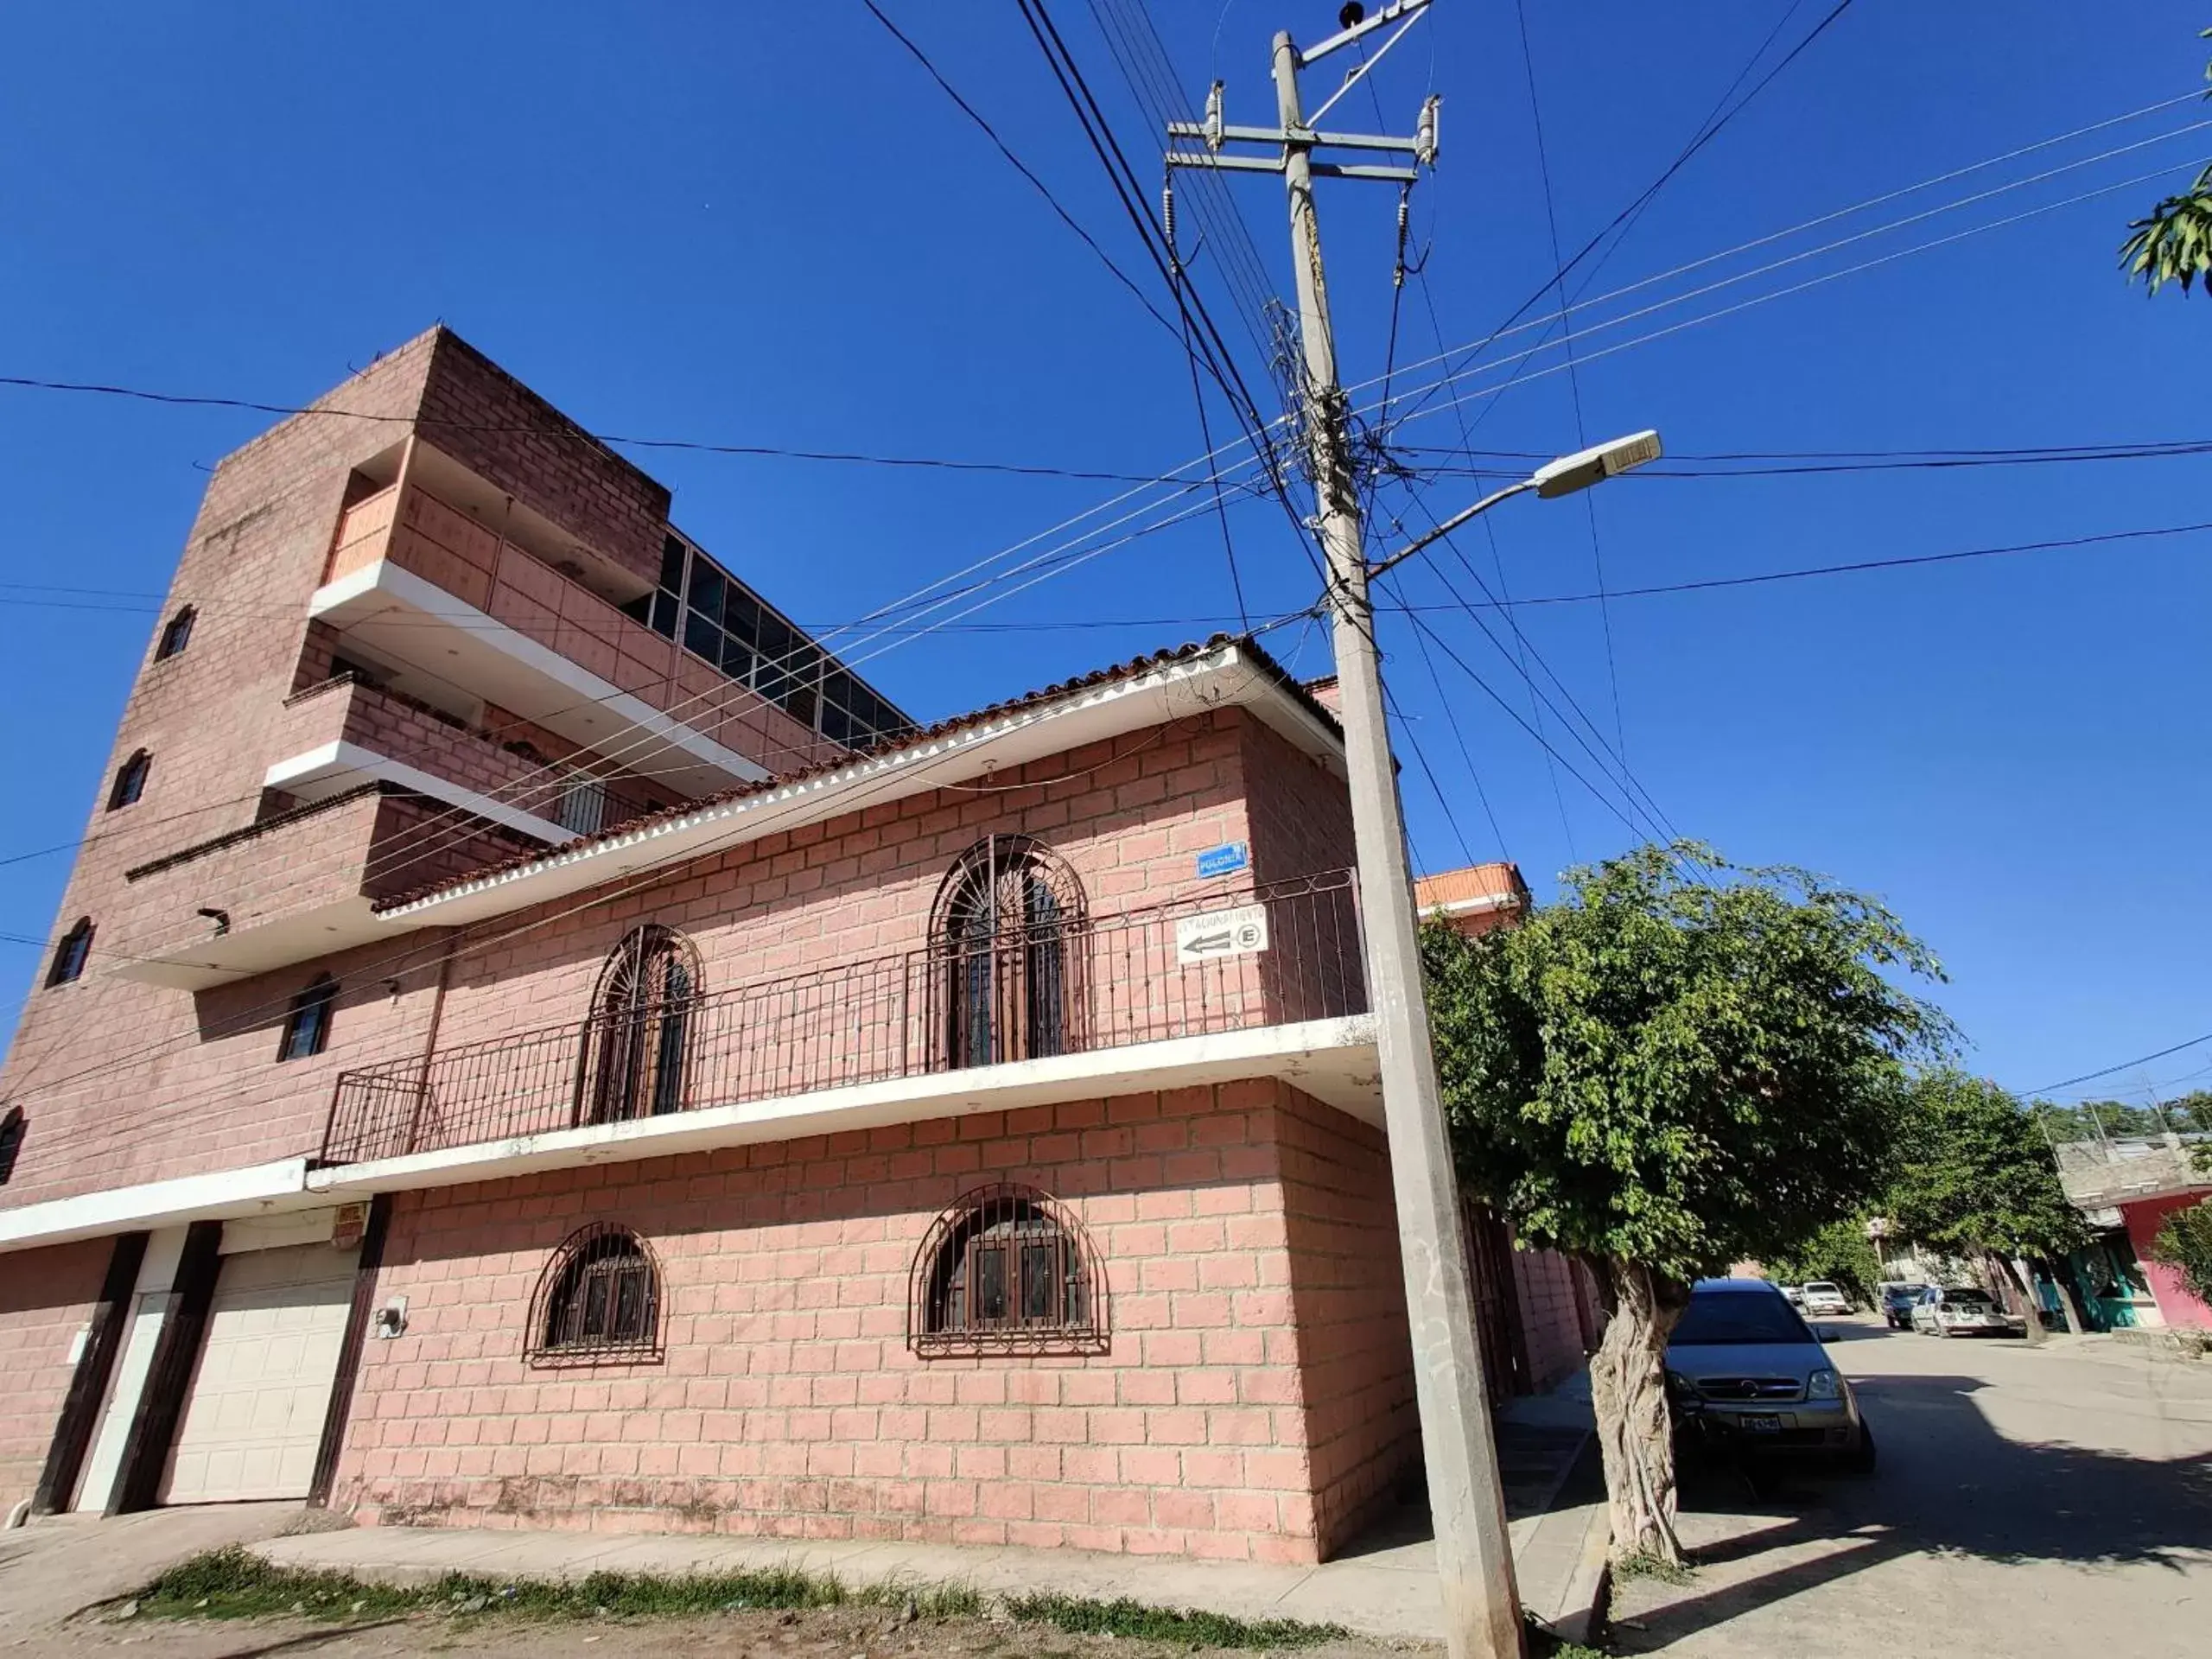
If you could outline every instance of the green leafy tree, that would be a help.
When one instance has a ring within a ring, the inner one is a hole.
[[[2169,1213],[2154,1241],[2150,1253],[2154,1260],[2178,1269],[2191,1294],[2200,1300],[2212,1305],[2212,1198]]]
[[[2018,1285],[2008,1263],[2033,1256],[2057,1260],[2090,1237],[2083,1217],[2065,1196],[2046,1134],[2015,1096],[1993,1082],[1946,1068],[1916,1077],[1907,1093],[1900,1135],[1903,1157],[1885,1207],[1897,1230],[1923,1244],[1980,1261],[2001,1282]],[[2041,1338],[2040,1319],[2031,1316],[2027,1329],[2031,1340]]]
[[[2145,218],[2130,223],[2131,234],[2120,251],[2120,264],[2131,279],[2141,277],[2153,295],[2168,281],[2177,282],[2186,295],[2197,277],[2204,278],[2208,292],[2212,292],[2212,166],[2207,166],[2187,192],[2160,200]],[[2212,29],[2206,29],[2199,38],[2212,39]],[[2207,65],[2207,79],[2212,79],[2212,65]]]
[[[1897,982],[1941,975],[1930,954],[1880,905],[1796,869],[1729,867],[1704,846],[1680,842],[1569,872],[1561,902],[1536,909],[1521,926],[1470,939],[1438,923],[1424,930],[1423,946],[1445,1105],[1463,1179],[1529,1242],[1574,1254],[1595,1275],[1611,1317],[1591,1370],[1618,1557],[1680,1560],[1663,1353],[1694,1281],[1742,1259],[1777,1256],[1877,1197],[1886,1181],[1891,1124],[1908,1058],[1948,1050],[1949,1022]]]
[[[1827,1224],[1798,1244],[1761,1262],[1769,1276],[1782,1283],[1804,1284],[1820,1281],[1832,1281],[1862,1303],[1872,1303],[1881,1276],[1879,1258],[1868,1235],[1865,1217],[1855,1215]]]

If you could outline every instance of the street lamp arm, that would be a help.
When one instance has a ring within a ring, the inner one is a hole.
[[[1382,575],[1434,543],[1445,537],[1471,519],[1509,498],[1537,487],[1537,480],[1532,477],[1500,489],[1439,524],[1433,530],[1420,537],[1388,558],[1370,568],[1370,578]]]

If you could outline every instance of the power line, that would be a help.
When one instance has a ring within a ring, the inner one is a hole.
[[[1770,584],[1793,580],[1933,565],[2015,554],[2061,550],[2209,531],[2212,531],[2212,521],[2169,526],[2113,531],[2077,537],[1751,574],[1738,576],[1705,578],[1611,590],[1607,597],[1616,600]],[[1595,602],[1600,596],[1594,593],[1531,596],[1510,601],[1492,601],[1487,608],[1505,610],[1552,605]],[[1468,607],[1464,604],[1447,607],[1393,606],[1395,609],[1418,610]]]
[[[1560,262],[1558,221],[1524,0],[1515,0],[1520,43],[1524,64],[1554,264]],[[1599,608],[1615,725],[1615,749],[1625,759],[1624,722],[1609,605],[1601,598]],[[1589,442],[1573,346],[1573,325],[1565,309],[1560,315],[1578,452]],[[1600,534],[1596,518],[1593,493],[1584,490],[1582,496],[1598,588],[1602,596],[1606,587]]]
[[[1058,200],[1052,190],[1001,137],[995,129],[938,70],[919,47],[894,24],[873,0],[861,0],[867,10],[917,60],[946,96],[982,130],[1001,156],[1039,194],[1063,223],[1091,251],[1115,278],[1163,328],[1174,333],[1173,325],[1091,235]]]
[[[2083,134],[2120,123],[2145,112],[2139,111],[1980,162],[1813,218],[1789,227],[1758,237],[1717,253],[1704,256],[1589,300],[1562,306],[1559,311],[1493,332],[1478,341],[1440,351],[1436,356],[1404,367],[1408,371],[1448,363],[1451,357],[1465,354],[1465,361],[1440,378],[1452,382],[1477,368],[1473,359],[1497,340],[1537,329],[1545,331],[1535,346],[1507,362],[1518,363],[1543,348],[1551,329],[1563,317],[1577,310],[1589,309],[1670,279],[1854,214]],[[1714,291],[1900,228],[2074,171],[2205,129],[2212,121],[2195,121],[2129,144],[2119,146],[1885,222],[1718,281],[1595,325],[1585,333],[1612,327]],[[1437,383],[1420,390],[1413,413],[1419,412]],[[1360,391],[1377,383],[1372,378],[1346,390]],[[2143,177],[2156,178],[2172,168],[2160,168]],[[2110,188],[2117,188],[2143,181],[2133,178]],[[1984,228],[2016,222],[2005,219]],[[1951,238],[1921,245],[1933,247]],[[2069,200],[2051,205],[2058,207],[2072,204]]]
[[[1476,356],[1550,291],[1563,283],[1568,275],[1611,234],[1659,194],[1672,179],[1848,9],[1852,0],[1841,0],[1733,106],[1706,124],[1655,181],[1628,204],[1512,312],[1501,325],[1471,349]]]
[[[2183,1051],[2212,1041],[2212,1033],[2208,1033],[2151,1052],[2091,1071],[2022,1092],[2027,1097],[2033,1098],[2127,1070]]]

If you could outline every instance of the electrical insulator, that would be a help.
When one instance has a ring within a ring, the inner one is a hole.
[[[1224,142],[1224,117],[1223,113],[1224,83],[1216,79],[1209,92],[1205,113],[1205,141],[1210,150],[1218,152]]]
[[[1162,190],[1162,223],[1166,244],[1172,256],[1177,245],[1174,196],[1171,181],[1164,181]]]
[[[1421,164],[1433,166],[1438,156],[1440,98],[1433,93],[1424,103],[1417,129],[1415,153]]]

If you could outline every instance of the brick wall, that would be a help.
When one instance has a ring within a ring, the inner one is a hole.
[[[429,344],[430,360],[420,410],[426,437],[444,452],[648,582],[657,576],[671,499],[665,487],[587,434],[584,429],[442,326],[413,344]]]
[[[91,1318],[113,1245],[102,1238],[9,1255],[0,1274],[0,1516],[35,1491],[73,1371],[69,1352],[73,1337]]]
[[[1418,1456],[1419,1433],[1394,1202],[1386,1147],[1381,1131],[1287,1090],[1277,1135],[1287,1245],[1294,1265],[1291,1298],[1312,1465],[1315,1528],[1325,1552],[1351,1537],[1393,1495],[1395,1484]]]
[[[1556,1251],[1516,1249],[1511,1256],[1529,1370],[1525,1381],[1528,1392],[1545,1393],[1580,1369],[1586,1358],[1585,1304],[1578,1302],[1574,1276],[1582,1271],[1572,1260]]]
[[[378,1294],[409,1297],[408,1334],[366,1344],[335,1498],[369,1518],[425,1523],[676,1529],[1075,1547],[1268,1560],[1313,1560],[1328,1547],[1338,1494],[1386,1480],[1406,1440],[1351,1422],[1369,1400],[1395,1414],[1409,1389],[1402,1312],[1358,1294],[1352,1211],[1388,1207],[1370,1158],[1352,1172],[1319,1170],[1334,1115],[1271,1079],[929,1122],[397,1197]],[[905,1344],[907,1270],[935,1215],[970,1186],[998,1179],[1033,1183],[1063,1200],[1090,1233],[1109,1284],[1110,1351],[1089,1357],[917,1358]],[[661,1363],[537,1370],[522,1358],[531,1292],[561,1239],[588,1219],[620,1222],[648,1237],[663,1269],[666,1348]],[[1291,1302],[1326,1304],[1324,1339],[1363,1357],[1303,1357]],[[1316,1506],[1316,1423],[1322,1437],[1326,1507]]]
[[[276,736],[276,753],[288,757],[309,752],[335,741],[347,741],[544,818],[550,818],[569,772],[548,772],[549,761],[582,767],[597,758],[533,725],[487,708],[486,718],[500,736],[412,698],[350,680],[324,681],[287,699],[285,720]],[[594,770],[625,817],[674,804],[685,797],[620,767]],[[509,744],[529,743],[533,753],[517,753]],[[420,886],[424,878],[417,874],[405,886]]]

